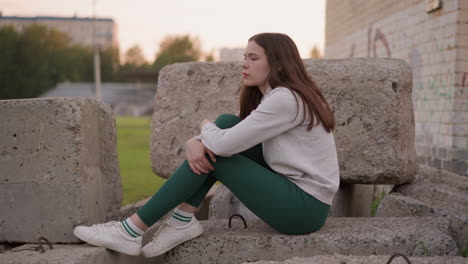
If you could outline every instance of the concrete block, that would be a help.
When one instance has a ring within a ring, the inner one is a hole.
[[[449,216],[450,224],[450,229],[451,235],[457,243],[458,248],[459,250],[458,254],[461,255],[464,253],[466,254],[466,250],[468,247],[468,214],[460,215],[462,214],[458,215],[453,215]]]
[[[91,224],[111,219],[118,214],[122,197],[116,146],[115,122],[110,107],[93,99],[87,98],[56,98],[50,99],[8,100],[0,101],[0,159],[0,233],[0,241],[17,242],[36,242],[39,236],[44,236],[53,243],[62,243],[79,242],[72,234],[73,227],[80,224]]]
[[[209,214],[208,219],[212,220],[217,219],[228,219],[234,214],[239,214],[243,216],[247,220],[259,220],[259,218],[252,212],[224,185],[220,184],[213,196],[209,205]]]
[[[414,146],[414,116],[411,96],[412,84],[411,67],[401,59],[344,59],[342,60],[304,60],[307,71],[324,93],[335,113],[337,124],[335,135],[342,181],[348,183],[398,184],[411,181],[417,169],[416,156]],[[220,63],[184,63],[167,66],[160,73],[152,124],[151,154],[154,173],[166,178],[183,162],[184,142],[199,133],[199,124],[204,119],[214,119],[221,113],[237,113],[241,63],[236,62]]]
[[[432,168],[425,166],[421,166],[415,179],[412,183],[395,186],[392,192],[383,199],[377,210],[377,216],[387,217],[404,216],[435,216],[456,215],[463,214],[468,215],[468,178],[457,174]]]
[[[240,221],[236,221],[233,228],[228,229],[228,220],[202,221],[205,231],[203,235],[193,240],[183,243],[162,256],[148,261],[150,263],[237,263],[264,260],[276,261],[289,259],[293,257],[307,257],[336,254],[365,256],[370,255],[387,255],[394,252],[398,252],[410,256],[426,256],[453,255],[457,253],[457,247],[455,242],[449,234],[449,219],[438,217],[382,218],[361,218],[329,218],[323,228],[315,233],[297,236],[283,235],[273,230],[261,222],[249,222],[249,227],[245,229]]]
[[[240,63],[228,62],[206,63],[192,63],[179,63],[164,67],[159,74],[158,88],[156,93],[154,110],[152,122],[151,145],[151,154],[153,171],[158,175],[167,179],[183,161],[185,142],[192,137],[199,134],[199,125],[204,118],[213,120],[222,113],[237,113],[240,83],[240,76],[241,70]]]
[[[371,216],[371,205],[374,198],[374,185],[355,184],[351,184],[341,183],[339,189],[334,198],[333,203],[330,209],[330,216],[337,217],[367,217]]]
[[[398,184],[411,181],[417,170],[416,155],[414,145],[414,113],[411,96],[412,88],[412,72],[410,67],[405,61],[397,59],[347,59],[343,60],[306,60],[306,69],[318,86],[323,91],[333,110],[337,121],[337,126],[335,134],[340,170],[341,180],[346,183]]]
[[[376,216],[380,217],[384,217],[415,216],[428,216],[435,215],[435,208],[429,204],[410,197],[404,196],[398,193],[391,193],[384,197],[379,206],[377,210]],[[445,213],[445,209],[440,209],[443,210]]]
[[[358,256],[336,255],[325,255],[323,256],[317,256],[306,258],[302,258],[296,257],[283,261],[268,261],[246,262],[244,263],[257,264],[311,264],[309,263],[318,264],[343,263],[350,264],[360,264],[364,263],[369,264],[377,264],[388,263],[392,256],[391,255],[365,256]],[[466,258],[461,257],[449,256],[423,257],[414,257],[407,257],[411,262],[413,264],[425,264],[429,263],[434,264],[463,264],[467,263]],[[401,256],[397,256],[392,259],[391,264],[407,264],[408,262]]]
[[[449,208],[439,208],[435,207],[431,204],[406,196],[396,193],[392,193],[385,197],[379,206],[376,217],[396,217],[419,216],[445,216],[450,222],[450,234],[456,242],[459,250],[458,254],[462,254],[463,250],[468,246],[468,215],[467,211],[454,212]]]
[[[41,264],[45,263],[52,264],[129,264],[127,263],[137,264],[144,263],[144,257],[136,257],[123,254],[100,247],[96,247],[88,245],[69,245],[59,244],[53,245],[53,249],[49,249],[48,247],[44,247],[45,251],[44,254],[38,251],[24,250],[39,246],[36,244],[27,244],[7,251],[3,254],[0,254],[0,263],[5,264]]]
[[[410,184],[396,186],[390,194],[383,198],[377,210],[376,217],[396,217],[419,216],[440,216],[447,217],[450,221],[450,225],[451,235],[456,241],[461,253],[466,246],[468,235],[468,178],[454,173],[439,170],[425,166],[421,166],[414,182]]]

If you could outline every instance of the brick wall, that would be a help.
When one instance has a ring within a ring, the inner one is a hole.
[[[328,0],[326,10],[326,27],[325,58],[367,57],[374,58],[404,58],[413,68],[413,90],[412,94],[416,121],[416,150],[420,162],[434,167],[468,175],[468,0],[442,0],[442,9],[426,13],[426,0],[352,0],[348,1]]]

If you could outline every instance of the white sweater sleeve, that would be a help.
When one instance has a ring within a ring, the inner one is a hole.
[[[201,132],[199,135],[192,137],[194,138],[201,142],[202,138]],[[240,116],[240,112],[239,111],[236,115],[238,118]]]
[[[250,115],[233,127],[228,129],[220,129],[213,123],[208,123],[204,125],[201,131],[201,135],[202,143],[210,150],[217,155],[227,157],[241,152],[272,137],[280,134],[300,124],[303,118],[302,102],[298,95],[299,108],[297,106],[296,99],[291,91],[286,88],[276,88],[271,91]],[[298,109],[300,113],[295,117]]]

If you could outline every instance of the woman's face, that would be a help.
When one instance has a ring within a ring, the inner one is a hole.
[[[243,84],[246,86],[258,86],[260,90],[264,93],[269,88],[269,84],[267,81],[267,77],[270,72],[270,68],[267,57],[263,48],[253,41],[249,41],[244,56],[245,58],[243,64],[242,74]]]

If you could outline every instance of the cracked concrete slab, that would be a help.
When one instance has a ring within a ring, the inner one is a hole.
[[[169,252],[149,262],[150,263],[240,263],[250,261],[271,260],[281,261],[294,257],[309,257],[319,255],[341,254],[346,255],[390,255],[396,252],[411,256],[424,256],[455,255],[458,249],[456,243],[450,235],[448,219],[437,217],[390,218],[329,218],[323,228],[315,233],[297,236],[292,236],[280,234],[261,222],[249,222],[249,227],[245,229],[240,220],[233,221],[235,227],[228,229],[228,220],[205,221],[201,222],[205,228],[204,235],[178,246]]]
[[[8,251],[0,255],[0,263],[5,264],[88,264],[126,264],[130,263],[135,264],[143,264],[145,260],[141,257],[136,257],[118,253],[104,248],[81,244],[82,245],[69,245],[59,244],[53,245],[53,249],[46,248],[44,253],[37,251],[26,250],[37,246],[37,244],[27,244]]]
[[[269,261],[247,262],[243,262],[246,264],[248,263],[253,264],[324,264],[336,263],[347,264],[380,264],[387,263],[392,256],[388,255],[368,256],[360,256],[338,255],[326,255],[322,256],[316,256],[308,258],[302,258],[296,257],[283,261]],[[464,264],[468,263],[468,259],[462,257],[450,256],[422,257],[413,257],[411,256],[406,258],[408,258],[412,264]],[[404,257],[398,256],[393,258],[391,264],[408,264]]]

